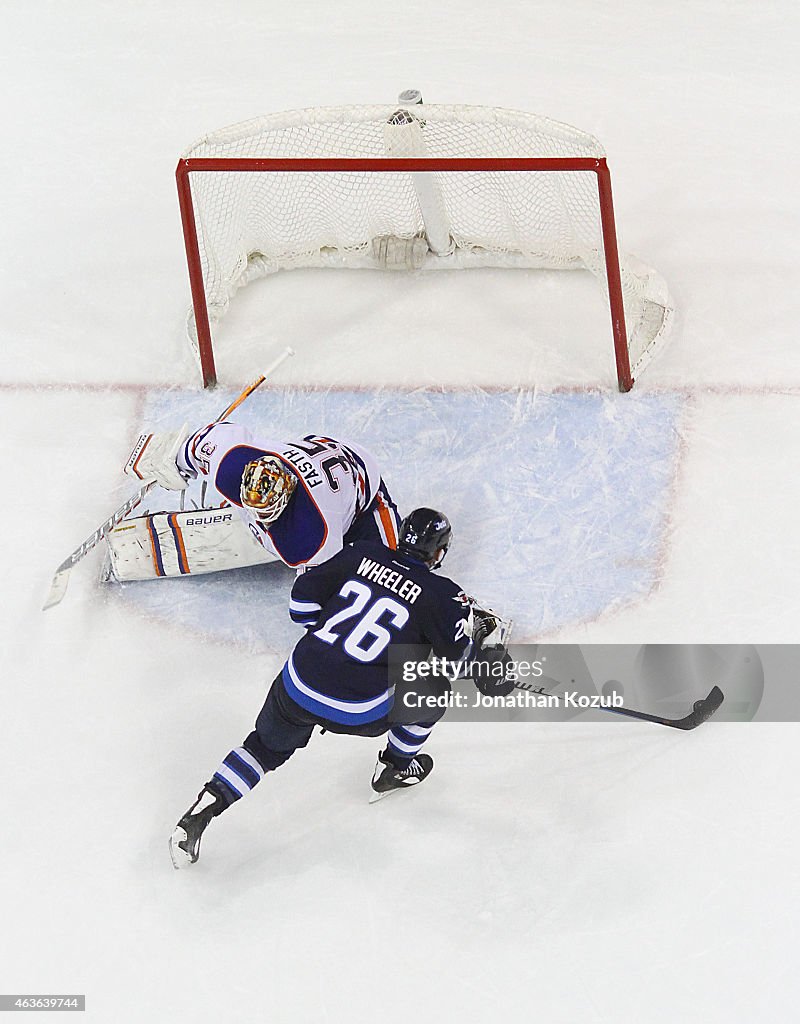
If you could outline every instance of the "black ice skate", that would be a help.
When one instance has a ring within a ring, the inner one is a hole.
[[[211,784],[207,784],[198,796],[197,800],[184,815],[176,826],[169,840],[170,855],[175,868],[179,869],[195,863],[198,859],[202,834],[212,819],[226,809],[228,805],[218,790]]]
[[[409,788],[422,782],[432,771],[434,763],[430,755],[423,753],[417,755],[403,768],[399,768],[386,756],[385,752],[381,752],[373,774],[372,785],[373,793],[370,798],[370,802],[374,802],[397,790]]]

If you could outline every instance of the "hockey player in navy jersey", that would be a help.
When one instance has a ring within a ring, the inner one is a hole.
[[[211,820],[248,793],[270,772],[307,744],[316,725],[333,732],[374,737],[388,733],[386,747],[380,752],[372,780],[373,799],[420,783],[432,772],[433,758],[420,750],[444,709],[428,712],[422,722],[406,725],[392,724],[389,717],[394,697],[389,681],[389,645],[416,644],[452,661],[476,660],[508,663],[509,657],[503,646],[482,646],[498,624],[497,617],[478,608],[450,578],[436,574],[450,546],[451,526],[445,515],[422,507],[402,520],[396,552],[374,541],[351,544],[324,564],[298,576],[291,591],[290,616],[307,629],[272,685],[253,730],[240,746],[229,752],[170,837],[170,852],[176,869],[198,860],[201,836]],[[501,673],[490,682],[476,683],[483,692],[508,693],[514,686]]]

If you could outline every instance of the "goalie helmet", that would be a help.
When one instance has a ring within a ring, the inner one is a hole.
[[[284,511],[297,485],[297,477],[275,456],[264,456],[245,465],[240,488],[240,495],[243,506],[254,511],[261,522],[267,525],[276,521]]]
[[[435,569],[441,565],[452,540],[452,529],[449,521],[445,515],[435,510],[424,507],[413,510],[401,523],[398,540],[398,549],[425,562],[430,568]]]

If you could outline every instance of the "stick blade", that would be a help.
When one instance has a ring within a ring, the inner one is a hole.
[[[706,697],[695,702],[693,710],[688,716],[675,725],[679,728],[690,730],[696,728],[715,714],[724,701],[723,691],[715,685]]]
[[[62,566],[56,572],[53,578],[49,592],[46,600],[41,609],[45,611],[61,602],[65,596],[69,580],[69,574],[71,566],[64,567]]]

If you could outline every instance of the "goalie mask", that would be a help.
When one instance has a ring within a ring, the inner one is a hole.
[[[284,511],[297,485],[297,478],[277,457],[265,456],[247,464],[244,470],[240,490],[240,495],[243,506],[252,510],[263,524],[268,525],[275,522]]]

